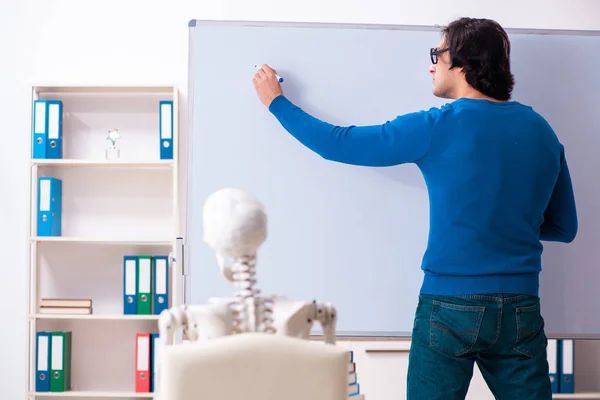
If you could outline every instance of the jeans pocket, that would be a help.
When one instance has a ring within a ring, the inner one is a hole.
[[[485,306],[454,304],[438,300],[434,300],[432,306],[430,320],[430,347],[452,356],[460,356],[469,352],[477,342],[485,310]]]
[[[547,338],[544,332],[544,320],[540,311],[540,303],[515,308],[516,328],[516,338],[513,346],[513,350],[530,358],[534,357],[545,349],[547,345]]]

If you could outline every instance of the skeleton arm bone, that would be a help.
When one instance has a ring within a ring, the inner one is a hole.
[[[184,330],[187,325],[186,317],[184,309],[184,305],[180,307],[173,307],[161,312],[158,322],[159,334],[160,342],[162,346],[174,344],[174,335],[177,330]]]
[[[312,308],[314,304],[301,301],[297,301],[289,299],[283,296],[271,296],[272,310],[272,325],[275,329],[278,335],[302,338],[308,340],[312,324],[310,320],[313,313]]]
[[[233,327],[233,313],[230,307],[226,303],[220,302],[212,304],[175,307],[162,312],[159,318],[159,331],[162,345],[171,345],[174,341],[174,335],[176,331],[181,330],[186,334],[188,340],[192,341],[230,335]]]
[[[308,340],[310,337],[310,332],[315,322],[319,322],[323,329],[324,341],[329,344],[335,344],[336,320],[337,315],[335,307],[328,303],[310,302],[290,300],[283,296],[275,296],[272,298],[273,308],[273,324],[276,329],[278,334],[300,338]]]
[[[187,331],[189,341],[195,341],[201,339],[210,339],[218,337],[227,336],[232,334],[233,324],[233,314],[231,308],[225,303],[217,303],[213,304],[187,306],[186,312],[188,324]]]
[[[323,330],[324,342],[328,344],[335,344],[336,338],[337,314],[337,310],[332,304],[328,303],[322,303],[316,302],[316,319],[321,325]]]

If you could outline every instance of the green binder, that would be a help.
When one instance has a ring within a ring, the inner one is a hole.
[[[71,360],[72,338],[72,332],[68,331],[69,332],[51,332],[51,355],[50,376],[51,374],[50,389],[51,392],[62,392],[71,390]]]
[[[152,315],[152,256],[138,256],[137,271],[138,282],[137,299],[138,314],[145,315]]]

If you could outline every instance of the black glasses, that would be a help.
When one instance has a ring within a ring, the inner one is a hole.
[[[438,55],[445,52],[450,50],[450,48],[440,49],[435,48],[431,48],[430,51],[430,55],[431,61],[433,64],[437,64],[438,60]]]

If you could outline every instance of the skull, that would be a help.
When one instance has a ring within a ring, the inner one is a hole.
[[[256,256],[257,251],[266,239],[267,231],[267,217],[264,206],[253,196],[249,193],[240,189],[232,188],[224,188],[213,193],[206,199],[203,210],[203,240],[215,253],[222,274],[228,281],[233,282],[232,271],[229,261],[244,256]]]

